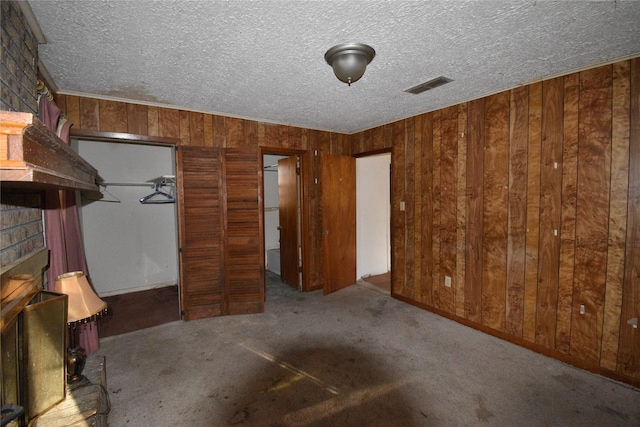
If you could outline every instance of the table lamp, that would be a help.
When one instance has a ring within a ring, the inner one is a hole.
[[[68,311],[67,324],[69,331],[70,343],[67,349],[67,382],[71,384],[76,383],[84,378],[82,374],[86,360],[86,354],[84,349],[77,344],[79,332],[79,324],[87,323],[95,320],[107,312],[107,304],[98,297],[90,286],[86,277],[82,271],[76,271],[63,274],[57,277],[55,283],[54,292],[68,294]]]

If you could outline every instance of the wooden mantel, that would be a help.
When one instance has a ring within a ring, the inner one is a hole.
[[[97,170],[75,152],[69,145],[65,143],[53,132],[44,126],[34,114],[18,112],[0,111],[0,179],[2,187],[36,189],[71,189],[95,191],[100,190],[97,183],[100,179]]]

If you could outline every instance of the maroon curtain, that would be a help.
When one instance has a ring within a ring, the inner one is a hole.
[[[48,275],[48,289],[53,290],[56,278],[62,274],[73,271],[82,271],[89,278],[84,249],[81,236],[75,191],[67,190],[60,191],[48,189],[45,193],[45,218],[46,245],[50,252]],[[39,100],[39,118],[44,125],[55,132],[58,131],[58,123],[60,115],[60,109],[42,95]],[[99,349],[99,343],[96,322],[90,322],[80,326],[78,345],[84,348],[87,354]],[[69,144],[69,130],[71,123],[65,120],[61,124],[58,134],[65,143]]]

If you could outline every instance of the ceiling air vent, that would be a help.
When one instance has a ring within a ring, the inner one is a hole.
[[[420,84],[411,88],[410,88],[403,91],[409,93],[416,95],[453,81],[453,80],[443,76],[441,76]]]

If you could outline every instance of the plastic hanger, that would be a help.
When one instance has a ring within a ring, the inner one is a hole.
[[[140,203],[145,204],[158,204],[175,203],[176,201],[175,197],[171,194],[166,192],[161,189],[159,184],[156,183],[154,192],[140,199]]]

